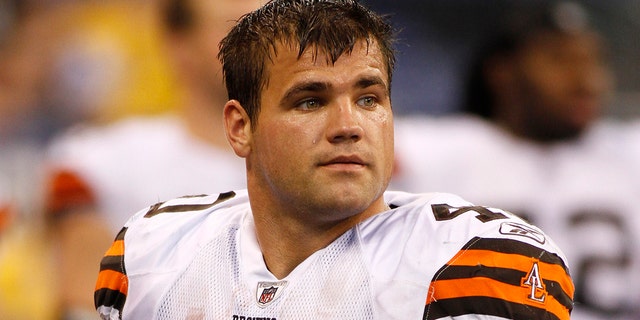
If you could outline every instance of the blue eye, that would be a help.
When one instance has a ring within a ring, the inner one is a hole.
[[[321,102],[317,99],[309,99],[303,101],[296,106],[296,108],[304,110],[312,110],[321,107]]]
[[[368,97],[364,97],[358,100],[357,103],[359,106],[366,107],[371,107],[375,105],[376,104],[376,100],[375,97],[370,96]]]

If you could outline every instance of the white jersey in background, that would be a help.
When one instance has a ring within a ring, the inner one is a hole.
[[[276,279],[266,267],[255,234],[255,228],[246,190],[216,195],[181,198],[157,204],[139,212],[128,221],[103,259],[95,294],[96,307],[103,319],[267,319],[271,320],[304,319],[462,319],[569,319],[573,287],[563,255],[553,242],[538,229],[502,210],[475,206],[455,196],[446,194],[412,194],[396,192],[385,192],[385,200],[391,209],[363,221],[324,248],[311,255],[284,278]]]
[[[48,164],[56,180],[51,188],[57,188],[53,198],[48,201],[49,205],[63,210],[66,204],[81,201],[93,202],[106,215],[105,219],[115,234],[132,213],[152,203],[190,194],[203,194],[218,193],[245,187],[246,183],[244,161],[230,151],[224,150],[195,138],[176,116],[140,117],[129,118],[105,127],[80,127],[70,131],[53,143],[49,153]]]
[[[640,319],[640,208],[637,204],[640,198],[640,124],[602,122],[591,128],[580,140],[543,146],[523,141],[484,121],[473,117],[457,116],[438,118],[396,118],[396,142],[397,174],[392,180],[392,187],[413,192],[428,192],[434,190],[458,194],[472,202],[502,208],[525,217],[552,237],[567,256],[576,288],[576,305],[572,316],[573,320],[618,319]]]

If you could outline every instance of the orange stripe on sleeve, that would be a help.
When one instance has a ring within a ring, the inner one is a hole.
[[[530,271],[533,263],[538,263],[540,275],[546,280],[554,281],[560,284],[564,292],[572,296],[574,289],[573,283],[562,266],[543,262],[536,259],[521,255],[515,254],[508,254],[486,250],[472,250],[460,251],[450,262],[449,265],[456,266],[472,266],[481,265],[491,267],[507,268],[521,271],[526,273]]]
[[[128,291],[128,279],[126,275],[120,272],[112,270],[103,270],[99,273],[96,285],[95,290],[104,289],[108,289],[121,292],[122,294],[126,295]]]
[[[439,280],[432,283],[427,303],[440,300],[467,297],[481,296],[486,297],[491,297],[519,304],[523,304],[539,308],[543,308],[554,314],[561,319],[567,318],[569,311],[559,302],[550,295],[546,297],[545,302],[543,303],[526,298],[531,293],[528,288],[511,285],[487,278],[479,277],[474,278],[468,278],[448,280]]]
[[[112,244],[110,248],[106,251],[105,256],[119,256],[124,255],[124,240],[117,240],[112,243]]]

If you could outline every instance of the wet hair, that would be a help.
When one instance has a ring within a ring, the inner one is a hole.
[[[465,86],[465,94],[463,102],[462,111],[480,116],[489,119],[493,119],[495,115],[494,109],[495,99],[486,77],[486,71],[487,63],[492,59],[511,56],[526,46],[532,38],[544,33],[553,33],[568,34],[582,32],[591,28],[589,24],[586,9],[576,3],[567,1],[548,1],[542,3],[536,2],[517,5],[506,10],[505,19],[501,23],[500,30],[485,42],[477,51],[471,63]]]
[[[390,86],[395,60],[395,54],[393,48],[393,30],[386,18],[371,11],[354,0],[272,0],[259,9],[243,16],[237,24],[221,42],[218,56],[222,63],[224,79],[230,99],[237,99],[247,112],[252,123],[256,122],[260,107],[260,95],[268,80],[268,76],[265,72],[265,65],[277,54],[276,47],[279,43],[298,48],[298,58],[309,48],[316,58],[319,53],[326,54],[328,62],[335,63],[339,57],[346,53],[351,53],[355,44],[364,40],[369,45],[375,42],[380,49],[387,69],[388,80]]]

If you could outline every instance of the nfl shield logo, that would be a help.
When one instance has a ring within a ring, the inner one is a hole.
[[[256,295],[257,302],[259,307],[265,307],[279,297],[286,286],[288,281],[278,281],[276,282],[259,282],[257,286]]]
[[[275,287],[271,286],[271,287],[263,289],[263,291],[259,298],[258,303],[262,304],[266,304],[272,301],[278,289]]]

